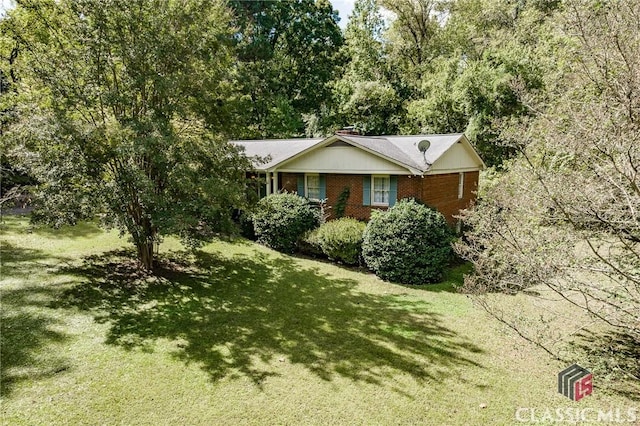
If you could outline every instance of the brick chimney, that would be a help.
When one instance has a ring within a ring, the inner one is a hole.
[[[336,131],[335,134],[338,135],[358,135],[360,134],[358,130],[356,130],[355,126],[346,126],[341,129]]]

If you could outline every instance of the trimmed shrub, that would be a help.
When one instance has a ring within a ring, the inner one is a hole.
[[[413,200],[402,200],[387,211],[374,211],[363,235],[362,253],[364,261],[371,270],[381,278],[389,281],[410,284],[434,283],[439,281],[452,253],[451,243],[453,235],[443,215],[437,211]]]
[[[354,265],[359,263],[364,231],[366,225],[358,220],[351,218],[342,218],[336,220],[330,221],[323,224],[317,229],[311,232],[306,240],[311,245],[318,246],[329,259],[345,263],[345,264]]]
[[[321,218],[321,211],[312,205],[307,199],[291,193],[280,193],[270,195],[260,200],[252,217],[256,240],[260,243],[282,252],[291,253],[295,251],[297,241],[308,231],[318,226]]]
[[[303,237],[298,242],[298,250],[302,253],[316,257],[325,257],[319,242],[318,236],[318,232],[320,228],[316,228],[305,233]]]

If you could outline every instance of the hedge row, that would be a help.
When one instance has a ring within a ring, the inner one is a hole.
[[[316,255],[322,254],[332,260],[350,265],[364,264],[383,280],[411,284],[418,284],[438,282],[452,255],[451,244],[453,235],[443,216],[437,211],[413,200],[402,200],[386,211],[373,211],[368,225],[351,218],[343,218],[323,223],[321,210],[307,199],[291,193],[278,193],[261,199],[256,210],[250,217],[255,235],[258,242],[280,251],[291,253],[297,250]]]
[[[342,218],[324,223],[318,228],[310,232],[305,236],[304,240],[309,246],[311,254],[321,252],[330,259],[336,261],[349,265],[355,265],[360,264],[363,235],[366,224],[355,219],[351,218]]]

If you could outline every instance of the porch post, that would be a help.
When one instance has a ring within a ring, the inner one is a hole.
[[[273,191],[274,193],[278,193],[279,189],[278,182],[278,172],[276,171],[274,171],[273,176]]]
[[[271,179],[270,172],[267,171],[265,181],[266,179],[266,194],[267,196],[271,194]]]

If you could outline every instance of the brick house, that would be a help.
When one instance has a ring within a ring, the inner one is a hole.
[[[325,200],[328,206],[327,213],[331,215],[335,208],[341,193],[350,194],[343,204],[345,211],[343,215],[365,220],[369,219],[372,209],[385,209],[394,205],[397,200],[410,197],[436,208],[445,215],[450,224],[454,224],[459,210],[466,208],[475,201],[479,174],[484,164],[464,134],[393,136],[364,136],[339,133],[327,138],[264,140],[244,140],[231,142],[243,147],[246,155],[252,158],[255,169],[253,173],[259,183],[258,191],[260,196],[283,190],[300,194],[314,200]]]

